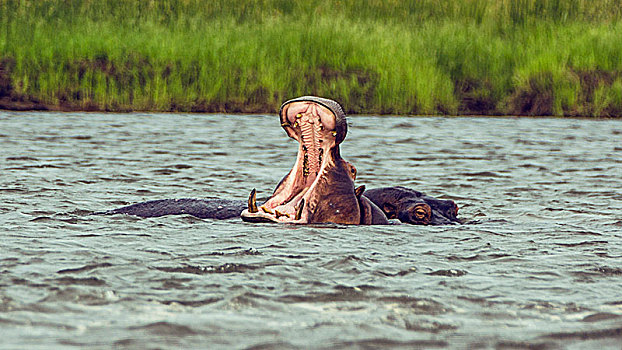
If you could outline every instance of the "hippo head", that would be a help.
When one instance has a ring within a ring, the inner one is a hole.
[[[304,96],[287,101],[281,106],[279,114],[281,125],[289,137],[299,141],[298,153],[293,167],[277,186],[273,194],[265,203],[258,207],[255,201],[255,190],[249,197],[248,208],[242,212],[241,216],[244,221],[257,222],[308,223],[323,223],[327,222],[349,224],[358,224],[360,220],[360,210],[354,188],[355,168],[340,157],[339,144],[346,138],[347,128],[345,114],[339,104],[333,100],[311,96]]]

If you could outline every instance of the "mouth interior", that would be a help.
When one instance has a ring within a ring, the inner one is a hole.
[[[279,184],[272,197],[259,208],[259,213],[264,217],[269,217],[272,221],[287,222],[300,220],[304,221],[308,211],[303,210],[305,203],[309,203],[309,198],[328,164],[332,163],[330,150],[335,146],[336,133],[335,129],[336,117],[329,109],[317,103],[305,101],[298,101],[284,107],[281,114],[281,124],[289,136],[299,142],[299,146],[295,164],[286,178]]]

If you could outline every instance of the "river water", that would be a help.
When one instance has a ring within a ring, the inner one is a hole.
[[[402,185],[457,202],[464,224],[451,226],[299,226],[245,223],[238,219],[219,221],[177,216],[143,219],[123,215],[97,216],[87,214],[146,200],[184,197],[245,199],[252,187],[266,197],[292,166],[298,144],[287,138],[275,116],[145,114],[25,113],[0,112],[0,348],[56,349],[235,348],[269,349],[308,348],[378,348],[619,349],[622,342],[622,120],[577,120],[579,119],[351,117],[341,155],[358,167],[357,184],[373,187]]]

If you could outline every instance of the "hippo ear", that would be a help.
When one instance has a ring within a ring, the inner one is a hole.
[[[358,186],[360,187],[355,188],[355,193],[356,197],[360,199],[361,195],[364,193],[365,189],[365,185]]]
[[[384,203],[382,208],[385,214],[389,219],[393,219],[397,217],[397,211],[395,206],[389,203]]]

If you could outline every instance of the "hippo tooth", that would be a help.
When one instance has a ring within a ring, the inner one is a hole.
[[[274,214],[271,210],[262,205],[260,208],[260,209],[266,213],[270,214]]]
[[[296,220],[300,220],[302,215],[303,207],[304,209],[305,201],[303,197],[300,202],[298,208],[296,212],[295,219]]]
[[[249,196],[248,203],[248,210],[250,213],[254,213],[258,212],[258,209],[256,203],[256,189],[253,189],[250,194]]]
[[[279,211],[275,209],[275,215],[277,219],[282,216],[287,216],[285,217],[290,218],[290,215],[287,213],[282,213]]]
[[[303,176],[305,176],[305,177],[309,175],[308,156],[308,155],[305,151],[303,159]]]

